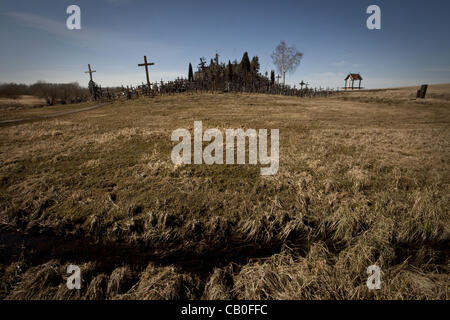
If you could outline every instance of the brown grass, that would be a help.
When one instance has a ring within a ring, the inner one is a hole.
[[[46,100],[45,99],[34,96],[28,95],[21,95],[14,99],[15,98],[8,98],[0,97],[0,105],[1,107],[8,106],[19,108],[27,108],[38,106],[42,106],[46,104]]]
[[[340,94],[347,99],[363,100],[379,100],[387,102],[402,102],[406,100],[415,100],[417,91],[420,87],[420,85],[417,86],[381,89],[363,90],[348,90]],[[425,100],[420,100],[424,103],[434,103],[442,101],[450,101],[450,84],[438,84],[436,85],[429,85]]]
[[[59,263],[64,266],[69,262],[91,266],[78,296],[67,292],[61,271],[47,249],[39,258],[30,256],[27,250],[5,256],[0,272],[3,298],[171,299],[190,298],[227,299],[448,299],[448,257],[450,190],[450,103],[444,99],[412,100],[388,96],[366,99],[354,98],[306,99],[265,95],[217,94],[179,95],[115,103],[103,108],[50,120],[2,127],[0,142],[0,227],[3,232],[36,235],[49,234],[58,247],[66,253]],[[194,120],[203,120],[203,128],[280,128],[280,170],[276,176],[260,177],[258,166],[243,165],[239,166],[174,166],[170,159],[170,133],[179,127],[192,130]],[[366,268],[375,263],[382,269],[382,290],[368,291]],[[70,251],[67,242],[74,238],[89,243],[84,249]],[[119,248],[115,255],[105,251],[109,247]],[[16,272],[17,263],[23,265],[21,272]],[[5,252],[12,245],[5,242]]]
[[[70,104],[62,105],[49,106],[39,105],[16,105],[12,107],[2,108],[2,104],[2,100],[0,98],[0,120],[8,120],[30,118],[49,115],[80,109],[98,104],[98,102],[87,102]],[[3,105],[3,106],[7,106],[8,104]]]

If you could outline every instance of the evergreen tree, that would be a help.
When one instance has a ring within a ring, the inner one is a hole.
[[[275,72],[276,71],[272,70],[271,71],[270,79],[271,85],[274,85],[275,81]]]
[[[214,62],[218,67],[219,63],[219,54],[216,52],[214,59]]]
[[[259,60],[258,56],[254,56],[251,61],[250,65],[251,67],[251,71],[255,74],[257,74],[259,71],[260,67]]]
[[[191,63],[189,63],[188,79],[189,82],[192,82],[193,80],[193,71]]]
[[[228,64],[226,70],[226,76],[227,80],[231,82],[233,77],[233,71],[232,66],[230,61],[229,59]]]
[[[247,52],[244,52],[240,65],[240,70],[244,72],[250,72],[251,69],[249,57]]]

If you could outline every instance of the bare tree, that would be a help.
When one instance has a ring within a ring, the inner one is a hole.
[[[274,64],[277,68],[279,72],[283,75],[283,85],[285,85],[285,76],[286,72],[294,72],[297,67],[300,63],[304,53],[299,52],[294,46],[288,48],[284,41],[281,41],[279,45],[275,49],[271,56]]]

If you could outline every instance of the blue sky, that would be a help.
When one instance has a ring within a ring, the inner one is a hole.
[[[84,73],[89,62],[96,71],[94,80],[104,86],[139,84],[145,81],[145,72],[137,64],[142,62],[144,53],[155,65],[150,68],[150,80],[170,80],[180,76],[186,77],[189,61],[196,67],[200,57],[205,56],[208,60],[218,52],[222,61],[240,59],[244,51],[259,56],[262,72],[274,69],[270,56],[276,45],[282,40],[297,47],[305,55],[296,72],[287,76],[287,83],[294,84],[304,80],[313,86],[334,87],[342,86],[345,75],[349,72],[360,72],[364,79],[363,86],[375,88],[438,83],[450,83],[450,0],[415,1],[392,0],[386,1],[347,0],[271,1],[142,1],[138,0],[54,1],[0,1],[0,82],[13,82],[32,83],[38,80],[53,82],[77,82],[86,87],[89,79]],[[66,25],[66,7],[76,3],[81,9],[81,30],[67,30]],[[381,30],[368,30],[366,8],[373,3],[381,7]]]

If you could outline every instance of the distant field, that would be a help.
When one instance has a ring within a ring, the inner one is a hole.
[[[9,106],[10,108],[19,107],[27,107],[42,106],[46,104],[46,103],[45,99],[43,99],[33,96],[27,95],[23,95],[16,98],[17,99],[7,98],[1,98],[0,96],[0,107],[2,108],[6,108]]]
[[[69,111],[76,110],[95,105],[101,102],[82,102],[84,103],[79,103],[62,105],[48,106],[36,108],[13,109],[5,110],[0,110],[0,121],[5,120],[19,119],[36,117],[50,115],[64,112]]]
[[[380,91],[344,93],[329,99],[316,99],[250,94],[220,94],[176,95],[117,102],[99,109],[50,120],[0,127],[0,298],[83,299],[230,299],[448,299],[449,288],[450,128],[450,85],[430,86],[430,99],[414,100],[416,87]],[[204,128],[280,129],[280,167],[276,176],[261,177],[257,165],[173,165],[170,158],[172,131],[179,128],[193,129],[194,120],[202,120]],[[67,291],[63,275],[69,262],[83,268],[82,291]],[[367,267],[374,264],[382,269],[382,290],[371,291],[366,287]],[[14,117],[29,114],[27,110],[16,110]],[[57,109],[44,107],[41,112],[52,112]]]
[[[7,120],[40,116],[52,114],[79,109],[97,104],[97,102],[87,102],[71,104],[62,105],[46,106],[46,100],[31,96],[22,96],[16,99],[12,99],[0,98],[0,121]]]
[[[417,91],[421,86],[415,86],[413,87],[404,87],[383,89],[363,90],[349,90],[344,94],[351,97],[366,98],[391,99],[399,100],[410,99],[415,99]],[[450,100],[450,84],[440,84],[436,85],[429,85],[426,97],[426,101],[437,102],[436,100]]]

